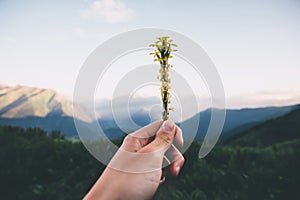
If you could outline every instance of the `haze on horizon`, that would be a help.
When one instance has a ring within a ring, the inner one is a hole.
[[[300,61],[299,57],[300,47],[300,2],[293,0],[282,1],[274,0],[244,2],[231,0],[226,2],[214,1],[190,1],[189,3],[168,1],[96,0],[90,0],[60,1],[56,3],[29,0],[25,1],[18,0],[12,1],[5,0],[0,2],[0,84],[17,85],[24,85],[45,88],[52,88],[68,96],[72,96],[75,81],[81,66],[90,53],[100,44],[114,35],[129,30],[146,27],[154,27],[170,29],[186,35],[201,45],[216,65],[224,85],[227,103],[228,107],[253,107],[258,106],[295,104],[300,102]],[[209,94],[203,85],[194,84],[199,97],[206,98]],[[96,97],[100,99],[111,98],[112,85]],[[129,57],[126,63],[134,63],[134,59]],[[140,96],[147,96],[147,92],[141,91]],[[156,92],[150,91],[149,96]]]

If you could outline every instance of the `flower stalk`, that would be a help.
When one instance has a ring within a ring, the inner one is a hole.
[[[163,37],[158,37],[154,44],[150,44],[150,47],[156,47],[156,50],[149,54],[154,56],[154,61],[158,61],[160,63],[160,67],[158,79],[161,81],[161,89],[160,87],[161,92],[162,106],[163,109],[162,114],[162,118],[164,121],[168,119],[169,119],[169,111],[174,109],[170,107],[171,99],[171,85],[170,87],[171,80],[169,76],[169,72],[171,67],[173,67],[172,65],[168,63],[169,58],[173,57],[171,53],[178,50],[173,49],[174,45],[176,47],[177,45],[173,43],[169,36],[161,36]]]

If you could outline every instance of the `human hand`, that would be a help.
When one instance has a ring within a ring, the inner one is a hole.
[[[135,132],[126,136],[121,146],[103,173],[84,199],[86,200],[95,199],[148,199],[153,196],[161,182],[163,160],[166,159],[166,153],[169,159],[173,160],[170,166],[171,175],[178,175],[184,163],[184,159],[182,155],[173,144],[174,139],[178,146],[183,146],[183,139],[181,129],[170,120],[164,121],[166,122],[157,121],[147,126],[142,128]],[[155,135],[155,138],[152,142],[151,137]]]

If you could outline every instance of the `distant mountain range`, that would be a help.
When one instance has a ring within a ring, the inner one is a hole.
[[[21,86],[10,87],[6,86],[0,86],[0,125],[12,125],[24,127],[40,127],[48,131],[58,130],[68,137],[78,137],[72,113],[72,102],[66,98],[60,95],[54,90],[43,89]],[[299,108],[299,105],[292,106],[259,108],[249,109],[230,109],[226,110],[226,118],[223,131],[221,135],[221,139],[226,139],[234,136],[266,121],[286,115]],[[119,128],[110,110],[109,104],[101,103],[96,104],[96,108],[102,108],[105,112],[98,113],[99,116],[98,121],[105,133],[110,139],[120,138],[126,134]],[[133,121],[138,125],[143,126],[151,122],[151,118],[148,111],[144,105],[151,105],[159,103],[159,99],[152,99],[143,98],[133,100],[130,114]],[[196,117],[200,117],[199,127],[196,137],[197,140],[203,140],[209,124],[211,115],[211,109],[207,109],[180,123],[180,125],[187,124]],[[88,113],[89,111],[82,105],[82,113],[76,116],[78,121],[84,125],[88,125],[94,122]],[[121,107],[116,110],[120,120],[125,117],[124,113],[128,112]],[[190,131],[186,129],[184,134],[188,138]],[[129,126],[126,130],[130,130]]]

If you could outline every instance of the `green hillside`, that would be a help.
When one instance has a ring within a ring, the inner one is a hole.
[[[286,115],[273,119],[269,120],[242,133],[228,140],[227,143],[234,145],[245,146],[253,146],[262,147],[270,145],[277,143],[291,140],[295,139],[300,138],[300,109],[297,109]]]
[[[300,147],[300,139],[288,140],[270,146],[262,147],[218,146],[204,159],[197,159],[200,143],[194,142],[185,154],[186,162],[178,177],[167,177],[167,181],[160,187],[153,199],[161,200],[168,199],[204,199],[241,200],[264,199],[300,199],[300,194],[298,188],[300,184]],[[40,199],[49,200],[55,199],[59,200],[80,199],[84,196],[99,176],[105,167],[91,156],[79,141],[66,140],[59,132],[53,132],[47,135],[44,130],[37,128],[26,129],[15,127],[0,127],[0,187],[1,199],[25,199],[36,200]]]

